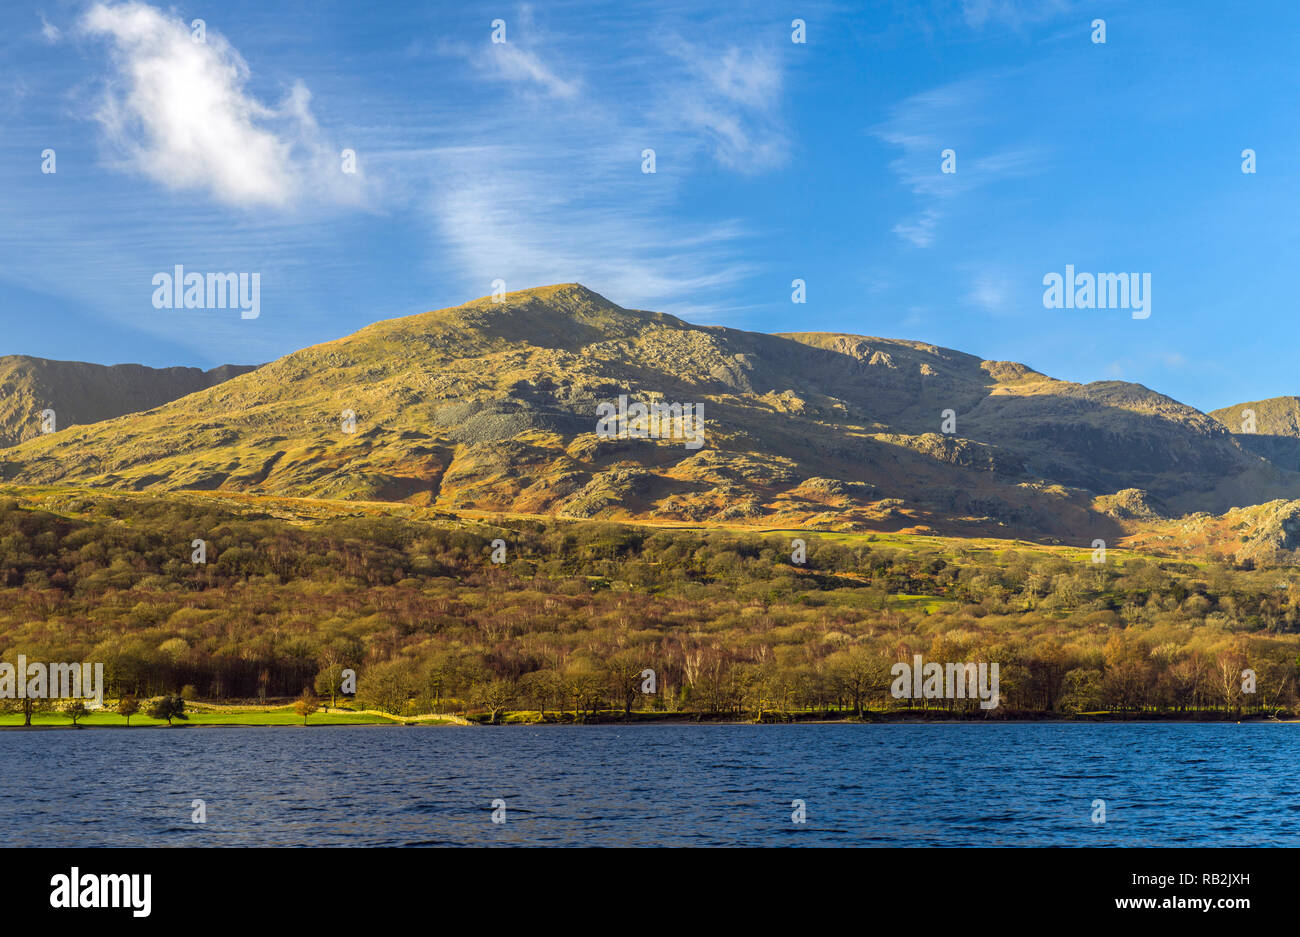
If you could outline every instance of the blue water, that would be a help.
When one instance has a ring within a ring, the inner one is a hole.
[[[483,845],[844,845],[905,846],[1300,845],[1300,725],[960,724],[956,725],[634,726],[468,728],[449,727],[225,728],[0,732],[0,821],[8,846]],[[191,821],[195,798],[206,801],[206,824]],[[493,799],[505,800],[505,823],[492,823]],[[796,798],[806,803],[806,823],[790,821]],[[1094,800],[1105,800],[1106,821],[1094,824]]]

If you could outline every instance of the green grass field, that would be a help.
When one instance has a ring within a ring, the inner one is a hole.
[[[303,726],[303,719],[290,707],[262,709],[236,707],[209,709],[201,704],[195,710],[187,712],[188,721],[175,720],[172,726]],[[405,719],[372,712],[336,711],[318,712],[308,717],[306,726],[345,725],[394,725],[406,723],[429,725],[455,724],[458,720],[450,718],[428,717]],[[79,720],[79,726],[94,728],[107,727],[126,728],[126,720],[114,711],[93,713]],[[61,712],[33,714],[32,727],[72,727],[71,720]],[[137,714],[131,717],[130,728],[166,727],[168,722]],[[22,713],[0,713],[0,727],[21,727],[24,723]]]

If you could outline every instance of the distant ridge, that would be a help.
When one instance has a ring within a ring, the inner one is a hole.
[[[1256,401],[1246,402],[1212,411],[1210,415],[1234,433],[1243,447],[1276,465],[1300,472],[1300,396],[1283,396]]]
[[[54,409],[57,428],[96,422],[129,413],[150,409],[252,370],[255,366],[225,365],[205,371],[196,368],[176,367],[157,369],[135,364],[106,365],[45,359],[22,355],[0,356],[0,446],[9,446],[41,434],[41,411]]]

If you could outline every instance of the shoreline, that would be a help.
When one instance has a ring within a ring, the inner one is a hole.
[[[149,723],[132,725],[96,722],[74,725],[69,722],[42,722],[31,725],[0,724],[0,731],[137,730],[249,728],[266,729],[316,729],[373,727],[414,728],[475,727],[479,728],[647,726],[662,725],[736,726],[860,725],[956,725],[975,724],[998,725],[1027,724],[1119,725],[1134,724],[1300,724],[1298,716],[1277,717],[1264,714],[1250,714],[1214,716],[1203,713],[1171,715],[1145,714],[1121,717],[1097,714],[1060,715],[1030,714],[995,718],[965,717],[936,713],[930,716],[908,713],[836,717],[814,716],[777,719],[725,718],[692,714],[633,714],[631,720],[609,714],[579,720],[527,719],[508,718],[493,722],[456,716],[391,717],[354,713],[328,715],[351,717],[303,723],[300,717],[295,721],[239,721],[235,719],[215,721],[178,721],[174,724]]]

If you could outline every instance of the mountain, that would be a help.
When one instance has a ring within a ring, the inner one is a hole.
[[[57,361],[20,355],[0,356],[0,448],[41,435],[43,410],[54,409],[56,429],[93,423],[125,414],[150,409],[252,370],[251,366],[224,365],[207,371],[182,367],[155,369],[133,364],[106,366],[81,362]]]
[[[1211,411],[1207,414],[1222,423],[1233,433],[1273,435],[1300,438],[1300,397],[1284,396],[1263,400],[1243,403]],[[1248,411],[1253,412],[1255,428],[1251,431],[1243,428],[1249,417]]]
[[[994,361],[920,342],[826,333],[763,334],[689,323],[667,314],[626,309],[577,284],[566,283],[373,324],[345,338],[312,347],[150,410],[34,438],[0,452],[0,476],[11,483],[92,485],[138,490],[223,490],[287,496],[406,502],[444,509],[710,524],[938,531],[1088,540],[1118,536],[1133,521],[1300,497],[1300,475],[1259,457],[1218,420],[1139,385],[1110,381],[1082,385],[1059,381],[1014,362]],[[620,397],[702,405],[706,440],[699,449],[674,440],[598,437],[598,407]],[[356,413],[355,432],[345,432],[344,411]]]
[[[1236,435],[1239,442],[1245,449],[1279,466],[1295,471],[1300,471],[1300,398],[1292,395],[1244,403],[1212,411],[1208,414],[1220,422]]]

